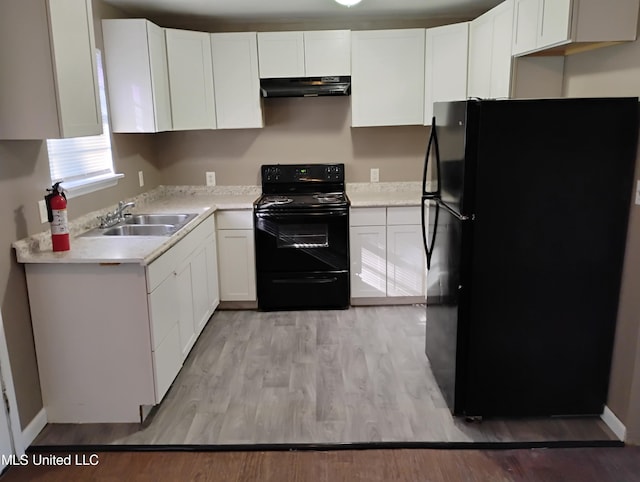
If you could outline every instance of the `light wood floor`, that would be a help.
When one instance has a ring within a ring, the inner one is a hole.
[[[432,376],[424,351],[425,305],[387,307],[360,307],[336,311],[261,312],[251,311],[218,311],[211,319],[164,400],[146,425],[120,424],[48,425],[32,445],[128,445],[331,444],[370,442],[537,442],[560,441],[610,441],[616,438],[599,418],[569,419],[489,420],[473,423],[452,417]]]

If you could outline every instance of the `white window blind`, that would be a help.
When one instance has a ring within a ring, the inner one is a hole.
[[[101,52],[96,50],[99,92],[102,116],[103,134],[99,135],[64,139],[48,139],[47,143],[52,183],[63,181],[62,186],[72,196],[82,194],[115,184],[116,180],[124,176],[114,173],[109,124]]]

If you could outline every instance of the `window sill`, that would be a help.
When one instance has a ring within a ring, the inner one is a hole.
[[[103,175],[71,182],[62,182],[62,186],[68,199],[70,199],[94,192],[106,188],[115,186],[121,178],[124,178],[124,174],[117,173],[115,174],[110,173],[110,174]]]

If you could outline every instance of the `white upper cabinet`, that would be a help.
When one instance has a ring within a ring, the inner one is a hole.
[[[352,127],[368,126],[415,125],[424,125],[425,29],[404,29],[400,30],[352,31]]]
[[[538,20],[540,0],[515,0],[514,9],[514,27],[512,43],[512,49],[514,55],[535,49],[537,44],[538,28]]]
[[[172,119],[173,130],[185,130],[212,129],[216,128],[216,119],[210,33],[171,29],[165,29],[166,39]]]
[[[467,93],[467,76],[468,54],[469,22],[461,23],[426,29],[425,88],[425,106],[424,125],[431,125],[433,113],[433,103],[441,101],[465,100]]]
[[[331,31],[289,32],[258,32],[258,51],[260,74],[260,78],[310,77],[350,75],[351,39],[350,30],[329,30]]]
[[[250,33],[221,33],[211,34],[211,40],[217,125],[218,129],[251,128],[259,128],[264,126],[260,93],[256,32]]]
[[[114,19],[102,21],[107,79],[109,93],[111,129],[115,132],[153,132],[168,131],[172,128],[166,46],[163,29],[144,19]]]
[[[272,78],[305,77],[304,60],[304,43],[303,32],[258,32],[257,36],[258,40],[258,46],[259,68],[260,78]]]
[[[522,55],[551,50],[554,55],[569,54],[605,45],[609,42],[629,41],[636,40],[639,0],[634,0],[515,0],[513,55]]]
[[[67,138],[102,134],[102,126],[96,68],[96,55],[91,0],[23,0],[0,2],[0,133],[0,139],[28,139]]]
[[[511,89],[513,16],[514,7],[513,0],[506,0],[470,23],[469,40],[468,86],[467,93],[469,97],[492,98],[509,98]]]
[[[351,75],[351,32],[348,30],[333,30],[329,31],[312,31],[304,32],[305,76],[309,77],[332,76],[347,76]]]
[[[538,0],[539,6],[539,11],[537,28],[536,33],[536,47],[549,46],[564,42],[570,38],[572,0],[555,0],[551,1],[547,0]],[[518,32],[516,27],[515,32]]]

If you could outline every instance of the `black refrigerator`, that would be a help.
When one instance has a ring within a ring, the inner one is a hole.
[[[524,100],[473,100],[436,104],[424,169],[423,192],[423,235],[428,265],[426,311],[426,353],[435,377],[453,414],[474,417],[601,415],[606,401],[637,149],[638,125],[638,98],[567,99]]]

